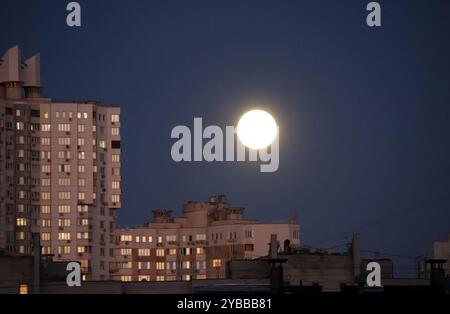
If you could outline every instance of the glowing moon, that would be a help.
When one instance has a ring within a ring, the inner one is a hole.
[[[261,110],[251,110],[243,115],[240,119],[237,128],[237,134],[240,141],[246,146],[252,149],[261,149],[265,148],[271,144],[277,136],[278,128],[276,123],[274,119],[270,114],[265,111]]]

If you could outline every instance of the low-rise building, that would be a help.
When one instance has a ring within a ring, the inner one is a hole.
[[[294,218],[285,223],[275,224],[243,219],[244,208],[231,206],[226,200],[225,196],[212,197],[206,202],[189,202],[183,205],[183,216],[178,218],[172,218],[170,210],[162,210],[154,211],[153,222],[144,225],[117,230],[119,240],[116,251],[116,269],[112,271],[115,279],[125,281],[161,281],[226,278],[226,263],[233,259],[254,259],[268,254],[268,245],[271,234],[276,234],[278,238],[292,247],[300,246],[299,227]]]

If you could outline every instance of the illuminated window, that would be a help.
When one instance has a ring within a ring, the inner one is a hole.
[[[69,132],[70,130],[70,124],[58,124],[58,131]]]
[[[212,266],[215,267],[221,267],[221,260],[219,259],[213,259],[212,262]]]
[[[79,151],[78,154],[78,159],[80,160],[84,160],[85,158],[85,152],[83,151]]]
[[[191,262],[189,261],[183,261],[182,265],[183,269],[190,269],[191,267]]]
[[[51,212],[51,207],[48,205],[42,205],[40,206],[41,210],[41,213],[44,214],[50,214]]]
[[[63,192],[58,192],[58,196],[59,200],[70,200],[71,198],[71,193],[68,191],[61,191]]]
[[[160,276],[156,276],[156,281],[165,281],[165,276],[164,276],[158,275]]]
[[[71,238],[71,234],[67,232],[59,232],[58,235],[58,240],[70,240]]]
[[[120,194],[114,194],[112,195],[111,196],[111,201],[114,203],[119,203],[120,201]]]
[[[86,180],[83,178],[79,178],[78,181],[78,186],[80,187],[84,187],[86,184]]]
[[[112,181],[112,189],[120,189],[120,181]]]
[[[42,227],[51,227],[51,219],[42,219]]]
[[[131,242],[132,240],[132,236],[130,235],[121,235],[120,238],[121,241],[124,242]]]
[[[139,275],[138,277],[138,281],[150,281],[150,275]]]
[[[138,256],[150,256],[150,249],[138,249]]]
[[[182,278],[184,281],[190,281],[191,279],[191,275],[183,275]]]
[[[41,233],[41,241],[50,241],[51,239],[51,233]]]
[[[157,249],[156,252],[156,256],[160,256],[161,258],[161,256],[165,256],[165,250],[163,249]]]
[[[176,270],[176,262],[174,261],[168,261],[167,264],[167,270]]]
[[[131,248],[121,248],[120,251],[121,255],[125,256],[133,254],[132,253],[132,252]]]
[[[106,148],[106,141],[104,140],[99,140],[98,144],[100,148]]]
[[[119,128],[115,127],[111,128],[111,134],[114,136],[118,136],[119,134]]]
[[[78,132],[84,132],[85,128],[86,127],[82,124],[79,124],[78,127]]]
[[[197,276],[196,274],[196,279],[199,280],[203,280],[207,279],[206,274],[198,274]]]
[[[57,250],[58,252],[58,254],[70,254],[71,252],[71,247],[69,246],[58,246]]]
[[[71,220],[69,219],[58,219],[58,226],[61,227],[70,227],[71,225]]]
[[[166,241],[168,242],[172,242],[176,241],[176,235],[166,235]]]
[[[156,269],[159,270],[164,270],[165,268],[165,263],[163,262],[157,262],[156,265]]]
[[[83,138],[78,138],[77,143],[78,146],[84,146],[85,144],[85,139]]]
[[[150,262],[138,262],[138,269],[142,269],[146,270],[150,269],[150,264],[151,266]]]
[[[71,139],[68,137],[61,137],[59,138],[58,139],[58,144],[61,145],[70,145]]]
[[[16,225],[19,226],[27,226],[28,224],[28,219],[24,218],[17,218],[16,221]]]
[[[206,269],[206,261],[196,261],[196,269],[198,270],[202,270]]]
[[[200,241],[203,240],[203,241],[206,240],[206,234],[197,234],[196,236],[196,240]]]
[[[28,294],[28,285],[26,284],[20,284],[19,290],[19,294]]]
[[[170,248],[168,252],[169,255],[176,255],[177,253],[177,249],[174,248]]]
[[[71,211],[71,206],[69,205],[58,205],[58,213],[70,213]]]
[[[112,114],[111,117],[111,122],[119,122],[120,118],[118,114]]]
[[[120,162],[120,155],[118,154],[112,154],[111,157],[111,161],[114,162]]]
[[[122,282],[128,282],[132,281],[132,277],[128,275],[123,275],[120,277]]]
[[[196,254],[199,255],[204,254],[204,248],[202,247],[197,247],[196,250]]]

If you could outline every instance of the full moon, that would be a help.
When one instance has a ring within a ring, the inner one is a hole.
[[[240,119],[237,126],[237,134],[240,141],[246,146],[256,150],[265,148],[271,144],[277,136],[278,128],[274,119],[268,112],[261,110],[251,110],[244,114]]]

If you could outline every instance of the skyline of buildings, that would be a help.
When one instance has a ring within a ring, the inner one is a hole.
[[[252,258],[264,255],[271,234],[277,234],[278,238],[289,242],[292,247],[300,246],[299,226],[294,218],[284,224],[267,224],[242,218],[244,209],[230,206],[223,195],[212,197],[206,202],[189,202],[183,206],[183,217],[173,219],[167,210],[154,211],[154,222],[142,226],[116,229],[117,210],[121,208],[121,165],[120,108],[103,106],[94,101],[72,102],[56,102],[42,95],[39,53],[21,63],[20,49],[16,46],[8,50],[0,60],[0,127],[2,131],[0,141],[0,247],[10,252],[22,254],[33,254],[33,245],[40,243],[41,255],[52,255],[55,261],[80,261],[84,280],[181,280],[219,278],[225,277],[225,264],[232,258]]]

